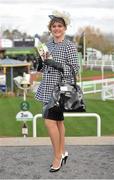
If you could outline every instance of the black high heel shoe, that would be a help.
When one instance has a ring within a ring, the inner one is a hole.
[[[68,158],[68,152],[66,150],[63,156],[62,155],[63,159],[63,162],[65,165]]]
[[[68,158],[68,151],[65,151],[64,155],[63,153],[62,156],[62,165],[64,163],[65,165]],[[51,163],[50,168],[53,166]]]
[[[49,173],[50,172],[55,172],[59,171],[62,166],[63,162],[63,157],[61,157],[60,163],[58,167],[56,168],[54,168],[52,164],[50,167]]]

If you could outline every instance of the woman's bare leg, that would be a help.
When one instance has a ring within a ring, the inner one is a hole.
[[[59,132],[59,136],[60,140],[59,139],[60,145],[60,150],[61,154],[64,154],[65,150],[65,132],[64,121],[58,121],[57,124]]]
[[[53,167],[55,167],[55,168],[59,166],[60,164],[61,155],[60,144],[60,133],[58,129],[57,121],[53,120],[45,119],[45,124],[48,130],[49,135],[51,140],[54,152],[54,159],[52,165],[53,163]]]

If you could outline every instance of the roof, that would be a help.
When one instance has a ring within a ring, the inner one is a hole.
[[[16,67],[25,66],[29,66],[32,64],[27,62],[26,62],[13,59],[12,59],[7,58],[5,59],[0,60],[0,67]]]

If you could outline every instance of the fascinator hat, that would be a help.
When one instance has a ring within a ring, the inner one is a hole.
[[[64,11],[62,12],[60,12],[56,10],[55,11],[54,10],[50,16],[49,14],[49,17],[52,21],[53,20],[63,19],[66,26],[70,25],[70,14]]]

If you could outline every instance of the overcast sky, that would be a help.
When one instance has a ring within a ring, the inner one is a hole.
[[[72,35],[76,33],[80,26],[81,27],[89,25],[101,29],[101,31],[111,33],[109,32],[114,33],[114,0],[0,0],[0,29],[1,31],[5,29],[6,28],[12,29],[16,28],[24,32],[26,32],[32,35],[36,34],[37,33],[41,35],[44,31],[48,31],[47,27],[49,20],[48,14],[49,15],[54,10],[66,11],[66,12],[70,13],[71,17],[71,26],[68,28],[67,33]]]

